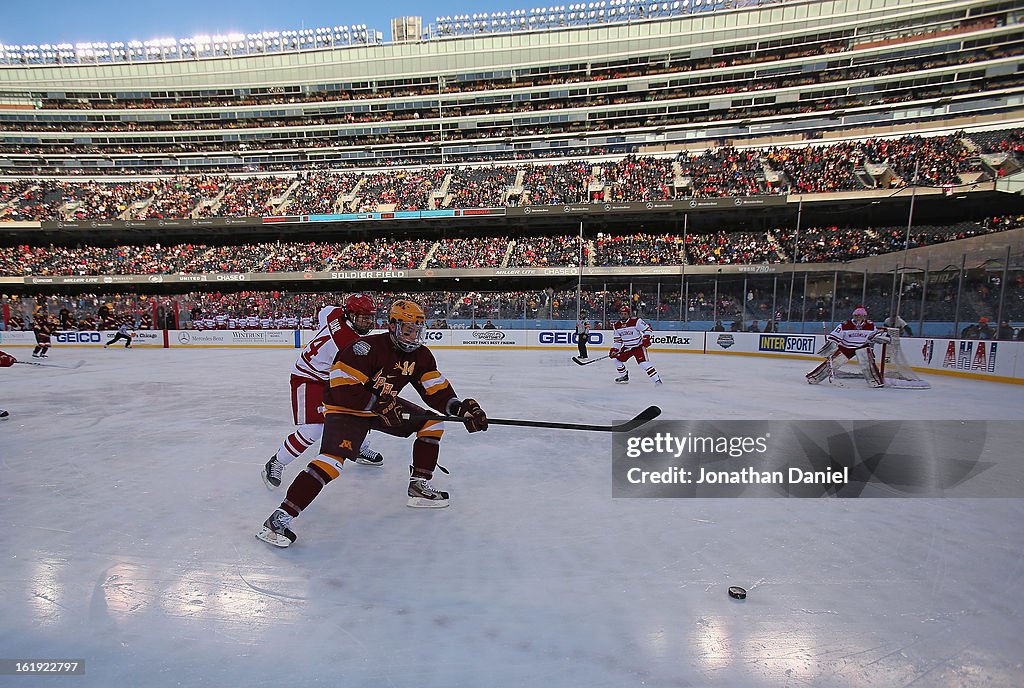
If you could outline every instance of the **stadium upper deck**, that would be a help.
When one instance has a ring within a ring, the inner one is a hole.
[[[609,24],[544,28],[386,43],[366,38],[296,43],[295,50],[239,47],[163,55],[159,60],[119,61],[95,51],[64,65],[57,51],[6,51],[0,65],[0,175],[237,172],[428,164],[672,151],[687,146],[772,136],[800,140],[828,133],[907,124],[936,127],[999,121],[1003,126],[1023,120],[1024,6],[1021,2],[885,0],[831,0],[763,5]]]

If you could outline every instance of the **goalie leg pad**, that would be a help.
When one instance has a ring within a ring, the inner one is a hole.
[[[830,339],[826,339],[823,345],[816,353],[816,355],[824,357],[828,357],[837,351],[838,347],[836,343]]]
[[[816,368],[806,374],[806,378],[809,384],[818,384],[828,377],[829,371],[829,360],[824,360]]]
[[[805,375],[809,384],[818,384],[827,378],[833,377],[836,371],[848,361],[848,360],[837,347],[833,347],[831,352],[822,363]]]
[[[873,349],[872,347],[868,347],[859,350],[857,358],[860,364],[861,371],[869,385],[869,386],[876,388],[884,387],[884,381],[877,365]]]

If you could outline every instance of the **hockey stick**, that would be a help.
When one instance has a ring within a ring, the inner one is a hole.
[[[571,359],[579,365],[584,366],[594,362],[610,358],[613,356],[609,354],[598,358],[591,359],[584,361],[575,356]],[[635,347],[619,353],[627,353],[641,347]]]
[[[585,361],[581,360],[578,356],[572,356],[572,360],[579,365],[584,366],[591,364],[591,363],[610,358],[612,356],[609,354],[598,358],[590,359]]]
[[[629,420],[622,423],[607,425],[564,423],[542,421],[489,418],[488,423],[492,425],[501,425],[587,431],[620,433],[632,431],[657,417],[661,414],[661,409],[657,406],[650,406]],[[406,420],[438,420],[465,423],[473,420],[468,417],[438,414],[402,414]]]
[[[15,361],[16,364],[29,365],[40,367],[48,367],[68,369],[76,369],[85,364],[85,360],[80,360],[75,363],[70,365],[65,365],[58,363],[31,362],[27,361]]]

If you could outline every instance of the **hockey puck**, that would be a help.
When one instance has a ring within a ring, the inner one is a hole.
[[[728,594],[731,598],[739,600],[745,599],[747,595],[747,591],[743,587],[735,586],[730,586],[728,589]]]

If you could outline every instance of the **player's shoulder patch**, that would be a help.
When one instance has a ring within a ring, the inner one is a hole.
[[[361,340],[357,340],[352,346],[352,350],[356,355],[365,356],[370,352],[371,348],[370,344],[368,342]]]

